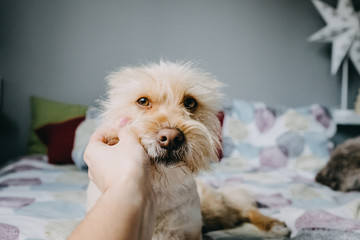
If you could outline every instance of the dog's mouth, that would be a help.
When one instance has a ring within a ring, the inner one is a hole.
[[[192,172],[196,172],[200,169],[208,169],[210,161],[217,158],[213,149],[217,139],[211,135],[206,126],[195,120],[181,121],[174,124],[167,123],[167,124],[162,123],[151,118],[147,118],[145,119],[138,119],[131,121],[131,125],[134,132],[139,138],[141,144],[146,151],[152,163],[155,167],[158,166],[171,168],[180,167],[187,167]]]
[[[177,128],[164,127],[156,131],[156,133],[152,135],[145,135],[140,138],[141,142],[148,154],[153,164],[159,164],[168,167],[173,167],[179,165],[179,163],[184,162],[185,164],[185,159],[188,152],[188,146],[185,135],[182,131]]]
[[[159,164],[168,167],[173,167],[178,165],[183,162],[185,162],[185,157],[187,153],[187,149],[186,146],[182,146],[176,149],[164,149],[158,146],[150,146],[152,147],[145,148],[153,164]]]

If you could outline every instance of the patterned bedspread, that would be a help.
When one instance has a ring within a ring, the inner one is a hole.
[[[88,182],[87,173],[81,172],[73,165],[60,166],[47,164],[45,155],[36,157],[26,157],[4,168],[0,172],[0,239],[8,240],[17,239],[21,240],[50,239],[65,239],[83,217],[85,213],[86,195],[86,190]]]
[[[285,222],[292,232],[291,237],[297,239],[322,239],[327,240],[356,239],[360,239],[360,192],[354,192],[344,193],[334,191],[326,186],[314,182],[315,172],[309,171],[281,169],[267,170],[255,169],[244,171],[238,159],[225,158],[215,169],[213,172],[204,174],[201,177],[204,181],[216,188],[225,186],[245,189],[253,194],[260,207],[261,212],[265,214],[281,220]],[[239,238],[237,230],[208,233],[209,239],[221,239],[225,238],[234,239],[248,239],[246,238]]]
[[[254,194],[260,206],[263,213],[277,218],[285,222],[292,229],[292,239],[360,239],[360,192],[343,193],[334,191],[313,181],[314,174],[308,171],[290,171],[286,169],[278,169],[273,171],[259,170],[244,170],[238,159],[225,158],[212,173],[201,174],[202,179],[215,187],[228,186],[240,187],[246,189]],[[74,165],[58,166],[46,163],[46,156],[26,157],[0,170],[0,239],[18,239],[22,240],[49,239],[65,239],[83,217],[85,213],[87,174],[78,170]],[[242,230],[213,232],[205,235],[203,239],[250,239],[245,236],[258,233],[255,229],[245,225]]]

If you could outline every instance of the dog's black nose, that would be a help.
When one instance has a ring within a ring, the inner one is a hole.
[[[171,150],[178,148],[185,140],[185,138],[183,134],[180,130],[173,128],[164,128],[160,130],[159,129],[157,136],[157,140],[159,144],[161,147],[166,149]]]

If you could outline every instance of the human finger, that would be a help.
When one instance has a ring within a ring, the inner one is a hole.
[[[120,127],[118,133],[118,137],[120,141],[122,138],[131,138],[136,139],[136,138],[133,131],[132,130],[131,126],[128,123],[130,119],[126,117],[124,117],[119,119],[119,125]],[[126,139],[128,140],[130,139]]]
[[[105,139],[104,132],[103,134],[100,130],[96,130],[91,136],[89,140],[89,143],[104,143],[105,145]]]
[[[121,117],[119,120],[119,126],[122,127],[126,125],[128,123],[129,119],[128,117]]]
[[[106,145],[104,134],[99,131],[95,131],[91,136],[85,149],[83,157],[86,163],[89,165],[89,161],[94,154],[97,155],[97,152],[101,149]]]

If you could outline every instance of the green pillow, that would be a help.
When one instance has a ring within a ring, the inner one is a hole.
[[[41,141],[36,134],[35,130],[40,127],[50,123],[57,123],[61,122],[77,117],[86,115],[87,106],[64,103],[50,100],[38,97],[32,96],[31,99],[31,110],[32,114],[31,118],[31,127],[29,139],[28,149],[28,153],[33,154],[38,153],[43,154],[47,154],[47,149],[45,145]]]

